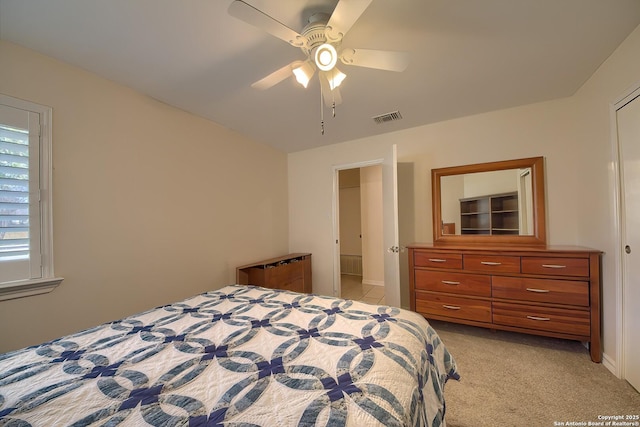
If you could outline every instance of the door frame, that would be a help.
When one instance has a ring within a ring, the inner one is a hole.
[[[356,169],[383,164],[384,158],[372,160],[338,165],[333,165],[333,191],[332,212],[333,220],[332,224],[333,228],[333,239],[334,243],[333,256],[334,263],[333,276],[333,296],[340,297],[341,293],[341,278],[339,241],[340,237],[339,210],[339,173],[341,170]]]
[[[613,155],[612,169],[614,190],[613,195],[613,211],[614,249],[613,253],[615,269],[616,315],[616,360],[612,360],[605,354],[603,358],[603,364],[615,375],[621,379],[625,379],[625,345],[624,312],[625,306],[624,297],[626,277],[625,270],[625,264],[622,247],[626,230],[625,229],[624,191],[621,162],[621,154],[620,143],[618,138],[617,111],[640,95],[640,82],[637,82],[614,102],[610,104],[611,139]]]

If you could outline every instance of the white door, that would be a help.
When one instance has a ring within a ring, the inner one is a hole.
[[[401,307],[400,286],[399,257],[398,207],[397,182],[397,149],[395,143],[385,157],[382,165],[383,209],[383,238],[385,250],[384,271],[386,304],[392,306]]]
[[[640,93],[636,93],[636,97],[621,108],[617,110],[617,122],[623,192],[622,197],[623,237],[622,244],[624,246],[623,257],[623,367],[624,377],[635,389],[640,391],[640,324],[640,259]]]

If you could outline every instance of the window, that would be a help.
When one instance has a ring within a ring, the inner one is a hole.
[[[0,94],[0,300],[8,299],[49,292],[55,288],[63,279],[54,277],[53,270],[51,201],[51,127],[51,109],[49,108]]]

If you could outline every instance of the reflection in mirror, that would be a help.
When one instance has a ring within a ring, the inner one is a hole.
[[[532,183],[531,178],[531,167],[523,168],[445,176],[441,178],[441,191],[442,235],[474,234],[485,235],[533,235]]]
[[[543,157],[529,158],[443,168],[432,170],[433,221],[434,243],[481,243],[546,244],[545,199]]]

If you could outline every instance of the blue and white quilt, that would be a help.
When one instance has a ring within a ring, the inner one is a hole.
[[[402,309],[371,305],[347,300],[247,286],[233,285],[36,346],[0,355],[0,426],[241,426],[444,426],[444,384],[450,378],[458,379],[455,362],[436,333],[421,315]]]

